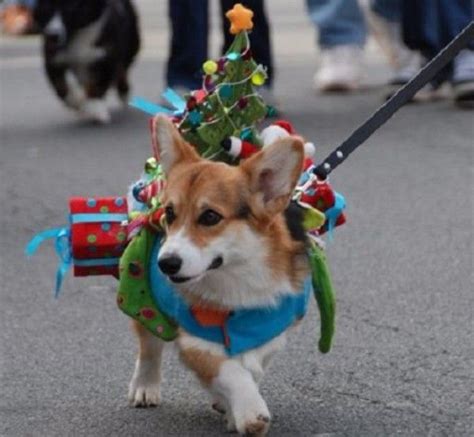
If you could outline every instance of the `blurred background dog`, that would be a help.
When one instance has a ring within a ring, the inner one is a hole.
[[[119,97],[123,102],[127,101],[129,89],[128,70],[139,50],[140,42],[138,17],[134,8],[129,0],[39,0],[34,13],[34,17],[43,34],[43,47],[44,63],[47,76],[56,93],[68,107],[76,111],[85,118],[101,123],[110,122],[110,112],[105,100],[108,89],[115,86]]]

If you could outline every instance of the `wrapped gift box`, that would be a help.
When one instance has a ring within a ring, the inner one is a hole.
[[[127,233],[128,217],[127,202],[124,197],[75,197],[70,199],[71,243],[71,249],[75,276],[102,275],[111,275],[118,276],[118,267],[119,259],[125,249],[127,242]]]

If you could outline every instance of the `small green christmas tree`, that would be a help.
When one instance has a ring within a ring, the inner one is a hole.
[[[253,12],[238,4],[226,14],[231,23],[230,31],[236,35],[233,42],[225,54],[217,60],[208,60],[203,65],[204,75],[202,89],[191,92],[186,98],[186,110],[181,118],[175,119],[180,130],[185,139],[198,148],[201,156],[218,160],[229,160],[229,156],[222,149],[221,142],[231,136],[238,137],[257,146],[261,146],[255,125],[267,115],[268,109],[260,95],[256,92],[255,87],[263,85],[267,76],[264,67],[256,63],[252,57],[248,35],[253,26],[251,19]]]

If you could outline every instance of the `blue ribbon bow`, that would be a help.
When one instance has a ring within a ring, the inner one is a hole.
[[[146,113],[152,116],[162,113],[168,115],[182,115],[186,108],[186,101],[178,94],[170,88],[168,88],[162,93],[162,97],[175,109],[170,109],[164,106],[156,104],[145,99],[141,97],[133,97],[129,104],[129,105]]]
[[[119,258],[96,259],[78,260],[73,258],[70,238],[71,234],[70,227],[59,227],[43,231],[35,235],[25,248],[25,254],[29,257],[35,254],[41,244],[48,239],[55,238],[55,249],[60,261],[56,274],[55,299],[59,296],[61,286],[65,275],[73,263],[78,266],[118,265]],[[69,215],[69,221],[71,225],[81,223],[110,223],[127,221],[129,216],[125,213],[79,213]]]
[[[59,295],[63,279],[72,264],[72,255],[70,243],[70,231],[68,227],[60,227],[43,231],[35,235],[25,248],[25,254],[29,257],[35,254],[41,244],[46,240],[51,238],[55,238],[55,249],[60,261],[56,274],[56,282],[54,295],[56,299]]]

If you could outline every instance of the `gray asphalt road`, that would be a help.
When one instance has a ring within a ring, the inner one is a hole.
[[[325,357],[316,352],[318,321],[315,305],[285,352],[278,357],[261,387],[274,417],[272,436],[473,435],[472,384],[473,373],[472,213],[473,113],[455,110],[449,101],[405,107],[332,177],[333,185],[348,197],[348,225],[337,231],[329,255],[338,292],[338,326],[334,350]],[[23,247],[34,232],[64,223],[70,195],[114,195],[124,193],[150,153],[146,117],[132,111],[115,115],[112,125],[100,128],[76,121],[54,98],[41,70],[37,38],[1,41],[1,108],[0,203],[1,207],[0,400],[0,436],[220,436],[224,427],[191,375],[180,366],[170,346],[165,362],[162,406],[149,410],[128,408],[125,393],[132,369],[136,347],[125,316],[115,307],[115,280],[108,278],[66,279],[60,300],[51,298],[57,259],[49,246],[28,262],[23,256]],[[316,96],[311,90],[311,78],[316,62],[312,32],[301,6],[290,8],[280,1],[272,3],[271,15],[275,28],[275,49],[279,73],[277,88],[289,118],[300,132],[318,144],[321,158],[379,105],[383,93],[377,86],[387,77],[387,69],[371,50],[367,82],[372,85],[367,92],[350,96]],[[136,93],[152,98],[159,94],[166,45],[163,6],[147,0],[141,3],[146,40],[143,55],[133,73]]]

